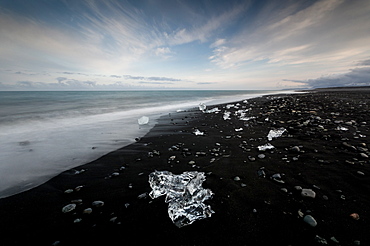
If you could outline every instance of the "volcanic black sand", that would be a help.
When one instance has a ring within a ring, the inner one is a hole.
[[[0,245],[171,245],[325,245],[370,245],[370,112],[370,88],[352,89],[319,90],[304,94],[267,96],[228,105],[219,105],[220,112],[202,113],[198,108],[163,116],[148,134],[133,144],[108,154],[93,162],[65,172],[34,189],[0,200]],[[177,228],[169,218],[163,196],[152,200],[148,195],[151,190],[148,181],[148,175],[155,170],[166,170],[178,175],[185,171],[201,171],[207,175],[203,187],[214,191],[214,197],[205,201],[215,212],[210,218],[199,220],[188,226]],[[271,129],[286,129],[282,136],[268,141],[267,136]],[[302,189],[311,189],[315,194],[315,198],[302,196]],[[259,151],[257,147],[268,143],[273,144],[274,149]],[[76,204],[75,210],[65,213],[61,209],[71,203]],[[316,226],[308,224],[303,219],[309,215],[317,222]],[[99,207],[91,205],[95,201],[103,201],[104,205]],[[224,120],[224,111],[231,112],[230,119]],[[195,129],[205,133],[202,137],[194,134]],[[82,212],[88,208],[92,209],[91,214]],[[244,120],[239,119],[244,112]]]

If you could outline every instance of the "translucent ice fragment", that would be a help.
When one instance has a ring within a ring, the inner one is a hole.
[[[206,200],[212,197],[213,193],[210,189],[203,189],[202,184],[205,180],[205,176],[203,172],[191,171],[193,172],[185,172],[179,175],[175,175],[167,171],[154,171],[149,176],[149,183],[152,189],[152,190],[148,195],[153,199],[166,194],[165,202],[169,203],[168,210],[169,217],[178,228],[191,224],[196,220],[203,219],[211,216],[214,212],[209,205],[202,203]]]
[[[148,124],[149,120],[149,117],[145,116],[142,116],[142,117],[138,119],[138,123],[139,125],[143,125]]]
[[[271,141],[273,137],[274,138],[277,138],[281,136],[286,130],[287,129],[281,128],[280,129],[274,130],[270,130],[267,136],[268,140]]]
[[[205,111],[206,107],[207,106],[203,103],[200,103],[199,106],[199,111],[200,109],[203,113]]]
[[[267,143],[267,144],[259,146],[258,147],[259,151],[263,151],[271,149],[274,149],[275,147],[269,143]]]
[[[204,135],[204,132],[199,131],[201,130],[196,129],[194,132],[195,135]]]
[[[223,116],[223,119],[226,120],[230,119],[230,116],[231,112],[225,112]]]

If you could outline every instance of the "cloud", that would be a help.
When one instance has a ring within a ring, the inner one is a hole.
[[[169,81],[173,82],[180,81],[184,81],[180,79],[179,79],[164,77],[157,77],[151,76],[153,77],[136,76],[127,75],[123,75],[123,79],[124,78],[128,80],[139,80],[156,81]]]
[[[65,80],[67,80],[67,78],[65,77],[57,77],[56,80],[60,83]]]
[[[370,25],[363,25],[370,21],[370,5],[360,1],[327,0],[315,1],[310,5],[302,1],[280,3],[276,1],[267,2],[256,14],[256,18],[249,24],[244,25],[240,31],[224,40],[217,40],[211,46],[213,53],[209,58],[211,62],[224,69],[235,67],[240,67],[246,64],[259,62],[283,65],[294,65],[321,64],[327,66],[336,62],[343,64],[356,57],[367,53],[369,49],[370,37]]]
[[[348,86],[370,86],[370,67],[359,68],[351,69],[350,72],[342,74],[336,74],[325,76],[320,77],[320,78],[304,80],[283,80],[285,81],[289,81],[307,85],[313,88],[337,87]]]
[[[110,77],[115,78],[122,78],[122,76],[115,75],[111,75]]]
[[[173,56],[171,55],[175,53],[171,51],[169,47],[158,47],[155,51],[156,56],[163,57],[161,58],[167,59],[171,57]]]
[[[366,60],[364,60],[359,62],[357,65],[360,66],[370,66],[370,59]]]
[[[157,82],[159,81],[155,82],[141,81],[137,83],[144,84],[175,84],[172,82]]]
[[[202,85],[215,84],[217,84],[217,82],[199,82],[196,84]]]

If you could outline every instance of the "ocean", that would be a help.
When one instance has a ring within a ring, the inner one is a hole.
[[[103,155],[134,142],[135,138],[143,136],[155,125],[157,119],[162,115],[190,108],[198,107],[199,103],[203,103],[207,106],[246,99],[263,95],[280,93],[277,91],[82,91],[78,91],[9,92],[1,91],[0,96],[0,199],[30,189],[43,183],[62,172],[97,159]],[[143,116],[149,117],[149,123],[145,125],[138,125],[138,119]]]

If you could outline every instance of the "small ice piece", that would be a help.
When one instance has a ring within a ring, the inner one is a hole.
[[[138,119],[138,123],[139,125],[143,125],[148,124],[149,120],[149,117],[145,116],[142,116],[142,117]]]
[[[237,132],[242,131],[243,131],[243,128],[239,128],[234,130]]]
[[[231,112],[226,112],[228,111],[224,112],[223,119],[226,120],[230,119],[230,116]]]
[[[212,197],[213,193],[210,189],[203,189],[202,184],[205,180],[205,174],[202,172],[192,171],[183,173],[179,175],[175,175],[167,171],[154,171],[149,176],[149,183],[152,190],[148,195],[153,199],[166,194],[165,202],[169,203],[168,210],[169,217],[178,228],[191,224],[196,220],[203,219],[211,216],[214,212],[209,205],[202,203],[206,200]]]
[[[267,144],[259,146],[258,145],[258,150],[261,151],[269,150],[270,149],[274,149],[275,148],[272,144],[268,143]]]
[[[198,129],[195,129],[194,134],[198,136],[198,135],[202,135],[200,136],[204,135],[204,132],[202,132]]]
[[[206,106],[204,103],[200,103],[199,106],[199,110],[203,112],[205,111],[206,107]]]
[[[205,111],[205,113],[217,113],[222,110],[217,109],[219,108],[218,107],[211,109]]]
[[[240,117],[239,119],[244,121],[248,121],[256,118],[256,117],[251,116],[253,117]]]
[[[271,141],[273,137],[274,138],[277,138],[281,136],[286,130],[285,128],[279,128],[281,129],[274,130],[270,130],[267,136],[268,140]]]

